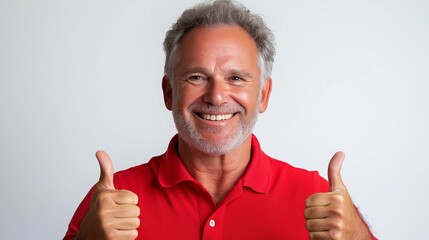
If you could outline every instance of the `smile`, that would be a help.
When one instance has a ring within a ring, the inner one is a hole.
[[[233,114],[221,114],[217,115],[209,114],[198,114],[202,119],[212,121],[218,121],[227,120],[233,117],[235,115]]]

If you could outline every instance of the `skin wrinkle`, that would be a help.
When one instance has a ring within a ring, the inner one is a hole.
[[[182,81],[188,81],[188,75],[196,75],[200,74],[205,75],[211,75],[208,73],[210,72],[205,69],[201,67],[190,67],[181,71],[178,75],[181,77],[177,78]],[[247,80],[253,80],[254,78],[251,74],[245,70],[233,68],[228,66],[223,69],[218,69],[220,70],[226,75],[234,75],[239,76]]]
[[[263,58],[259,52],[258,53],[258,57],[257,61],[259,68],[263,71],[261,71],[259,76],[260,82],[261,89],[266,80],[270,78],[270,77],[266,68],[265,70],[265,63]],[[180,60],[180,54],[179,50],[174,50],[175,54],[174,61],[171,61],[173,64],[174,73],[169,73],[168,71],[167,76],[168,76],[170,80],[170,84],[173,84],[174,79],[177,78],[177,74],[173,74],[177,72],[176,66],[177,64]],[[183,72],[182,74],[179,75],[183,75]]]

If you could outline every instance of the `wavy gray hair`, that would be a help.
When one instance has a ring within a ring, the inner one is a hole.
[[[261,73],[261,83],[267,79],[271,74],[274,59],[275,51],[274,35],[264,22],[262,18],[258,15],[253,13],[241,4],[231,0],[217,0],[204,2],[184,11],[181,16],[167,33],[163,44],[166,55],[164,70],[164,74],[168,76],[171,81],[174,77],[174,68],[179,59],[179,54],[178,47],[182,39],[188,31],[194,28],[204,26],[227,25],[237,25],[245,29],[254,40],[258,49],[258,61]]]

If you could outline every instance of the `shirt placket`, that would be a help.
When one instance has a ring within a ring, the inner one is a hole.
[[[218,240],[222,239],[223,228],[225,212],[225,206],[222,206],[218,208],[209,216],[204,224],[203,231],[203,235],[202,239],[205,240]]]

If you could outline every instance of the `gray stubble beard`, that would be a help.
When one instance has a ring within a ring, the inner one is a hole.
[[[251,135],[257,120],[259,112],[257,110],[253,113],[248,122],[244,122],[241,120],[238,128],[232,136],[226,139],[221,142],[213,142],[206,139],[199,133],[196,127],[194,122],[190,121],[187,122],[183,115],[180,112],[177,105],[175,103],[172,111],[174,120],[179,137],[185,141],[189,145],[193,147],[206,154],[213,156],[218,156],[226,154],[240,145]],[[244,113],[244,109],[238,113],[241,119]],[[215,129],[208,129],[214,133],[220,130]],[[260,96],[258,99],[258,106],[260,101]],[[192,104],[189,109],[191,109]],[[193,114],[191,110],[189,111]]]

